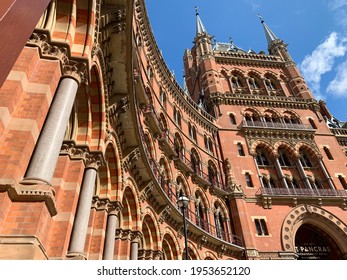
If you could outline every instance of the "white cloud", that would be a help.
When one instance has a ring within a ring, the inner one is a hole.
[[[300,69],[316,98],[321,98],[320,85],[322,75],[326,73],[331,71],[334,64],[336,58],[339,57],[344,56],[347,50],[347,46],[346,45],[347,41],[347,37],[342,37],[335,32],[332,32],[327,39],[314,50],[311,54],[306,56],[300,65]]]
[[[334,10],[339,9],[345,6],[347,6],[347,0],[330,0],[328,3],[330,9]]]
[[[347,61],[344,62],[337,67],[337,74],[334,79],[328,84],[327,91],[334,95],[342,97],[347,97]]]

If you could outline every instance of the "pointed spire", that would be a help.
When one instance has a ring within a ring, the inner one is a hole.
[[[260,14],[258,14],[258,16],[261,21],[261,23],[263,26],[265,33],[268,44],[270,46],[272,42],[278,40],[278,38],[277,37],[267,25]]]
[[[200,35],[198,34],[203,34],[207,33],[207,32],[200,18],[198,11],[198,7],[196,6],[195,5],[196,17],[196,36]]]

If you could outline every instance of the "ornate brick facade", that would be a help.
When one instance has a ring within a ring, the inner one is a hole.
[[[185,194],[190,200],[186,211],[189,255],[190,259],[345,259],[347,252],[347,170],[346,166],[347,130],[334,120],[324,103],[315,100],[285,46],[261,18],[269,48],[269,54],[241,50],[233,43],[212,43],[211,38],[197,13],[197,30],[193,48],[184,55],[186,87],[182,89],[166,66],[153,36],[143,0],[52,0],[48,5],[43,1],[35,8],[43,14],[39,20],[33,16],[25,19],[32,30],[25,45],[20,40],[11,42],[12,47],[21,51],[12,67],[10,60],[0,74],[8,78],[0,86],[0,202],[0,259],[183,259],[185,250],[182,213],[177,206],[178,195]],[[1,16],[9,18],[16,7],[6,0],[0,7]],[[15,1],[16,5],[30,5],[29,1]],[[6,56],[2,53],[0,57],[6,64]]]

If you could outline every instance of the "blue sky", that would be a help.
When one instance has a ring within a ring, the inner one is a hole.
[[[267,24],[277,36],[285,41],[288,45],[288,49],[293,59],[297,63],[309,86],[317,99],[324,99],[333,115],[342,121],[347,121],[347,0],[212,0],[146,0],[147,8],[153,31],[160,49],[169,68],[174,71],[178,81],[182,85],[183,67],[183,53],[186,48],[191,48],[195,33],[195,6],[199,6],[199,14],[209,34],[214,36],[218,42],[229,42],[231,37],[236,45],[246,50],[251,49],[257,52],[263,50],[267,52],[267,42],[257,14],[261,14]]]

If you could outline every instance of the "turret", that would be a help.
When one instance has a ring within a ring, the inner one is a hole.
[[[309,89],[298,68],[292,59],[287,49],[287,44],[282,40],[278,38],[265,22],[259,14],[258,16],[264,29],[268,45],[268,50],[270,55],[279,56],[285,62],[287,73],[289,78],[288,82],[292,90],[294,95],[300,97],[307,99],[313,98],[313,96]]]

